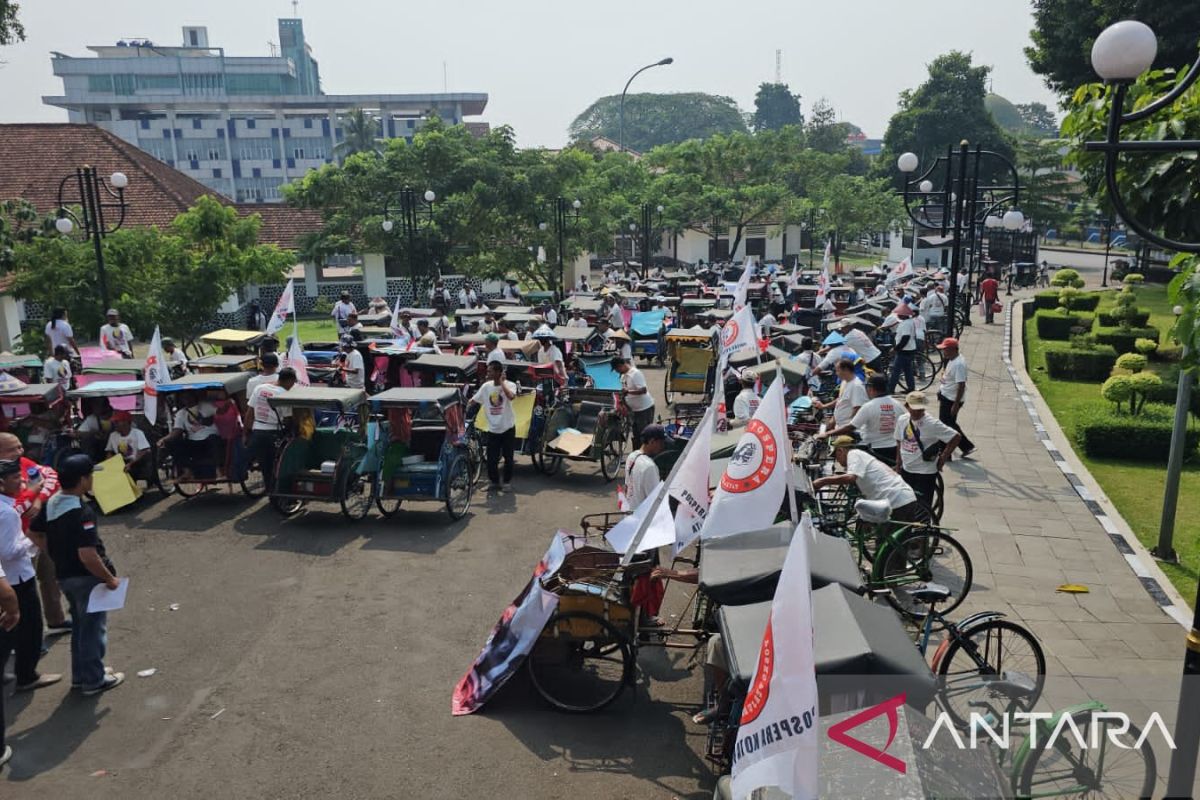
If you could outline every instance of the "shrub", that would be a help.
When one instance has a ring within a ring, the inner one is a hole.
[[[1094,335],[1083,333],[1073,333],[1070,337],[1071,348],[1081,350],[1094,350],[1097,345]]]
[[[1137,353],[1129,352],[1119,356],[1116,361],[1116,367],[1122,369],[1127,370],[1131,373],[1138,373],[1145,369],[1147,362],[1147,358],[1143,355]]]
[[[1141,284],[1143,283],[1145,279],[1143,274],[1137,273],[1128,273],[1123,276],[1122,281],[1126,286]]]
[[[1047,340],[1066,341],[1072,334],[1072,329],[1079,328],[1085,333],[1091,330],[1094,320],[1094,316],[1090,314],[1081,314],[1073,315],[1067,314],[1061,311],[1039,311],[1035,315],[1038,336],[1042,339]]]
[[[1116,316],[1116,309],[1112,309],[1108,311],[1102,311],[1097,314],[1097,320],[1099,325],[1106,327],[1116,327],[1122,324],[1122,320]],[[1151,313],[1140,309],[1134,309],[1131,315],[1128,319],[1131,326],[1136,327],[1147,327]]]
[[[1078,272],[1072,269],[1063,269],[1058,271],[1051,281],[1051,286],[1070,287],[1081,289],[1085,285]]]
[[[322,296],[318,296],[314,302],[312,311],[318,314],[327,315],[332,312],[333,306],[333,302],[328,297]]]
[[[1135,340],[1134,348],[1137,352],[1147,356],[1155,352],[1159,346],[1157,342],[1151,339],[1143,338]]]
[[[1133,385],[1129,375],[1114,375],[1106,380],[1101,389],[1101,396],[1106,400],[1115,404],[1119,411],[1121,404],[1133,398]]]
[[[1035,309],[1054,309],[1058,308],[1059,290],[1044,290],[1035,294],[1034,299],[1034,305]]]
[[[1127,330],[1120,328],[1098,329],[1095,334],[1097,342],[1113,346],[1118,353],[1134,352],[1136,343],[1140,339],[1146,339],[1157,342],[1160,334],[1156,328],[1149,327],[1147,328],[1131,328]]]
[[[1177,363],[1182,360],[1183,352],[1182,346],[1175,344],[1165,344],[1158,347],[1154,354],[1156,360],[1168,363]]]
[[[1129,416],[1104,406],[1080,409],[1079,422],[1076,428],[1076,440],[1087,457],[1112,457],[1121,459],[1165,463],[1168,455],[1173,425],[1171,407],[1156,404],[1148,406],[1140,416]],[[1200,429],[1188,429],[1185,440],[1185,455],[1195,452],[1200,441]]]
[[[1128,412],[1132,417],[1141,414],[1147,401],[1155,395],[1164,382],[1157,375],[1147,372],[1140,372],[1132,375],[1115,375],[1106,380],[1101,390],[1101,396],[1115,404],[1117,411],[1121,411],[1121,403],[1129,402]]]
[[[1100,382],[1109,377],[1115,363],[1117,354],[1111,346],[1097,346],[1090,350],[1081,350],[1064,347],[1047,349],[1045,353],[1047,372],[1052,379],[1071,380],[1093,382]]]

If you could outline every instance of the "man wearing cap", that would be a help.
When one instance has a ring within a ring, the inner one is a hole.
[[[37,548],[23,531],[21,517],[15,506],[15,500],[22,490],[23,478],[19,460],[0,460],[0,568],[17,596],[20,616],[19,624],[12,631],[0,632],[0,665],[6,664],[9,651],[16,654],[15,670],[17,691],[28,691],[57,683],[63,676],[56,674],[39,674],[36,667],[42,655],[43,641],[42,611],[33,561]]]
[[[823,349],[822,359],[815,369],[815,372],[820,373],[835,371],[839,362],[844,359],[855,360],[859,355],[846,341],[845,337],[837,331],[833,331],[822,341]]]
[[[499,346],[500,337],[494,333],[490,333],[485,336],[484,345],[486,356],[485,363],[489,364],[494,361],[499,363],[503,366],[506,359],[503,351]]]
[[[275,383],[278,377],[279,359],[278,355],[273,353],[269,353],[263,355],[260,359],[261,368],[259,374],[251,377],[247,385],[246,394],[247,398],[251,397],[257,387],[265,383]]]
[[[543,326],[534,333],[534,339],[541,345],[537,358],[537,364],[552,364],[554,369],[554,377],[560,386],[566,386],[567,376],[563,354],[555,343],[553,331],[547,326]]]
[[[901,412],[900,405],[887,391],[887,378],[879,374],[873,374],[867,381],[866,390],[870,400],[860,407],[848,423],[817,434],[817,438],[833,438],[853,433],[858,433],[862,444],[868,448],[872,455],[889,465],[896,462],[895,425]]]
[[[939,420],[927,415],[928,399],[923,392],[915,391],[907,394],[905,400],[906,413],[899,417],[896,424],[895,438],[898,443],[896,466],[904,480],[912,487],[919,500],[932,510],[938,474],[960,441],[960,435]]]
[[[339,301],[333,307],[331,315],[335,321],[339,337],[343,334],[346,327],[348,318],[351,313],[357,313],[357,309],[351,299],[350,292],[344,291],[340,293]]]
[[[512,403],[517,394],[517,385],[505,379],[502,362],[489,361],[487,365],[487,380],[477,391],[468,404],[466,419],[474,421],[481,406],[484,410],[488,433],[486,443],[486,461],[491,490],[499,494],[510,491],[514,465],[515,435],[516,418]],[[504,460],[503,484],[499,464],[502,456]]]
[[[612,359],[613,369],[620,375],[622,400],[631,412],[631,427],[634,448],[641,447],[641,432],[653,422],[655,413],[655,399],[650,395],[644,374],[625,358],[618,356]]]
[[[822,477],[813,481],[814,490],[830,485],[843,485],[854,484],[865,500],[886,500],[891,510],[890,519],[906,522],[926,522],[929,518],[928,509],[920,502],[910,485],[886,464],[865,451],[854,447],[855,443],[852,437],[845,435],[837,435],[831,441],[836,462],[846,470],[843,474]]]
[[[668,440],[665,428],[657,424],[651,424],[642,429],[639,437],[642,445],[628,456],[625,463],[625,495],[630,511],[638,508],[653,492],[662,480],[654,458],[665,450]]]
[[[31,530],[42,535],[55,567],[63,591],[67,596],[74,623],[71,635],[72,688],[77,688],[87,697],[116,687],[124,681],[124,673],[107,671],[104,664],[107,644],[107,612],[88,612],[91,590],[102,584],[115,591],[120,584],[98,533],[96,512],[84,497],[92,489],[94,464],[85,454],[75,454],[65,458],[60,467],[61,491],[52,497],[32,524]]]
[[[757,411],[761,401],[754,389],[758,379],[755,375],[747,371],[742,373],[740,380],[742,389],[735,398],[733,405],[734,418],[730,427],[741,427],[747,425]]]
[[[936,347],[945,354],[946,363],[941,376],[938,394],[939,406],[939,420],[959,433],[961,437],[960,446],[964,457],[974,452],[975,446],[962,430],[958,422],[958,416],[964,401],[969,368],[960,353],[958,340],[952,337],[947,337]]]
[[[127,410],[116,410],[113,415],[114,428],[105,445],[106,455],[120,455],[124,460],[126,472],[135,480],[145,480],[149,483],[153,478],[150,455],[150,444],[142,430],[134,428],[132,414]]]
[[[889,394],[894,394],[902,372],[905,379],[906,389],[910,393],[915,390],[915,367],[914,358],[918,349],[918,341],[917,328],[912,318],[911,309],[903,303],[896,311],[899,321],[895,327],[895,341],[889,383]]]
[[[345,385],[349,388],[365,389],[365,363],[363,355],[359,350],[357,344],[351,336],[345,336],[341,341],[342,359],[341,369],[344,375]]]
[[[101,327],[99,340],[102,348],[118,353],[123,358],[133,359],[132,346],[133,336],[128,326],[121,322],[119,312],[113,307],[106,312],[106,323]]]

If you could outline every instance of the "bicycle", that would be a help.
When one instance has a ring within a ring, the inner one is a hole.
[[[917,391],[923,391],[932,386],[940,366],[935,364],[926,352],[919,350],[912,353],[913,365],[913,389]],[[894,349],[890,348],[886,349],[882,349],[875,372],[886,376],[890,375],[892,364],[894,360]],[[903,373],[899,378],[903,382]]]

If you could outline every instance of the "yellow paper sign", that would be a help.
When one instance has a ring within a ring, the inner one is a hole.
[[[532,392],[516,396],[512,402],[514,413],[516,418],[515,435],[517,439],[524,439],[528,437],[535,401],[535,396]],[[482,432],[488,432],[485,408],[480,407],[475,422],[475,427]]]
[[[141,490],[124,469],[124,459],[119,455],[115,455],[97,465],[94,475],[92,492],[102,512],[106,514],[129,505],[136,501],[141,496]]]

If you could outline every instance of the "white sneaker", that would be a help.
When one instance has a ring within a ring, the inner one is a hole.
[[[2,767],[11,760],[13,753],[11,746],[6,746],[2,753],[0,751],[0,767]]]
[[[501,493],[509,493],[513,492],[511,483],[503,483],[501,489]]]
[[[114,688],[122,684],[125,678],[124,672],[114,672],[105,675],[104,683],[92,689],[82,689],[82,696],[93,696]]]

